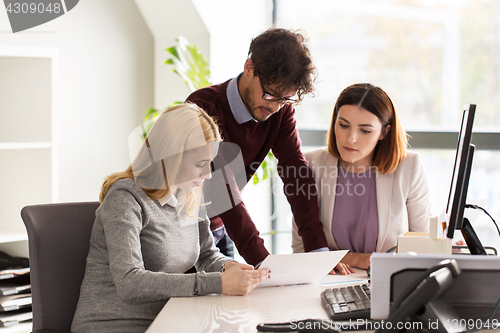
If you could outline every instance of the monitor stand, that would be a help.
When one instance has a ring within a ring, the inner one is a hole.
[[[464,217],[463,220],[463,224],[461,228],[461,231],[465,241],[466,241],[468,247],[471,255],[487,255],[486,251],[476,234],[471,224],[468,219]]]

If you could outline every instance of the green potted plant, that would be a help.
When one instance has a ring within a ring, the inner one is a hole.
[[[170,56],[165,62],[165,64],[174,66],[172,71],[182,78],[192,93],[193,92],[198,89],[211,85],[209,80],[210,74],[209,65],[202,53],[199,50],[195,44],[191,45],[185,37],[179,36],[176,40],[177,44],[166,49]],[[146,121],[150,120],[159,115],[160,112],[156,109],[150,108],[147,112],[144,119]],[[175,101],[169,107],[183,102],[180,101]]]

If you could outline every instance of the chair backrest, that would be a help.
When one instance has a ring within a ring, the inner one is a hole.
[[[33,330],[47,329],[69,332],[75,311],[85,270],[86,260],[89,250],[90,237],[95,218],[95,212],[99,205],[97,201],[83,203],[62,203],[27,206],[22,209],[21,214],[28,233],[33,314]]]

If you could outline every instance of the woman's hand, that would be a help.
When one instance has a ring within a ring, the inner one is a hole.
[[[334,269],[333,268],[329,274],[334,275],[336,275],[336,269],[341,275],[345,275],[350,274],[355,272],[355,270],[348,264],[341,262],[339,262]]]
[[[246,295],[252,290],[257,287],[258,283],[264,281],[269,277],[270,271],[269,269],[264,269],[254,270],[253,266],[246,264],[235,262],[227,262],[224,267],[225,271],[221,273],[222,287],[222,293],[228,295]]]
[[[370,265],[370,258],[371,254],[361,253],[357,253],[349,252],[347,255],[342,258],[341,263],[347,264],[348,265],[352,267],[355,267],[366,270]]]

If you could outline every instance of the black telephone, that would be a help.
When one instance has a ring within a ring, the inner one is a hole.
[[[448,333],[448,329],[443,324],[446,320],[459,319],[458,315],[452,307],[447,302],[444,295],[452,286],[457,276],[461,274],[461,270],[455,260],[444,260],[437,265],[427,270],[411,283],[391,306],[389,318],[383,328],[378,329],[375,333],[395,333],[405,330],[405,323],[409,321],[420,321],[427,324],[431,322],[438,323],[437,332]]]
[[[461,272],[456,260],[451,260],[443,260],[437,265],[427,270],[417,277],[403,292],[391,306],[389,318],[383,324],[380,322],[379,329],[374,333],[396,333],[406,329],[405,323],[409,321],[420,321],[424,324],[433,323],[438,323],[437,327],[433,327],[428,329],[440,333],[453,333],[462,331],[452,330],[445,324],[447,320],[460,319],[457,313],[447,302],[444,295],[451,287]],[[312,319],[294,322],[295,327],[290,323],[279,323],[261,324],[257,326],[258,332],[340,332],[333,327],[325,327],[324,322]],[[294,329],[299,322],[306,328],[308,323],[313,327],[320,327],[319,329],[313,330],[300,330]],[[353,329],[366,329],[361,327],[358,327]]]

